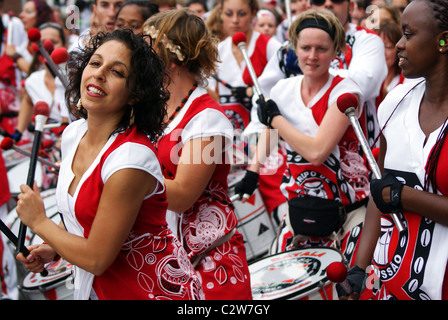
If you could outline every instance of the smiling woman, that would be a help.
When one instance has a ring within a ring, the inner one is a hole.
[[[62,140],[62,160],[56,194],[58,209],[62,214],[64,223],[58,226],[48,219],[38,190],[24,185],[18,201],[17,212],[22,221],[39,235],[47,243],[29,247],[30,255],[25,259],[21,254],[17,257],[31,271],[40,272],[44,264],[54,259],[59,255],[75,266],[74,299],[203,299],[204,295],[199,279],[189,260],[186,252],[168,227],[166,221],[167,199],[163,177],[156,151],[151,140],[162,132],[168,94],[164,86],[165,76],[164,64],[143,38],[128,30],[117,30],[112,33],[98,34],[69,64],[71,82],[66,93],[68,106],[80,99],[78,115],[82,118],[73,122],[65,129]]]

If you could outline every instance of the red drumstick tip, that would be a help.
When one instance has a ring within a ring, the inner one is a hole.
[[[328,266],[326,271],[328,280],[335,283],[341,283],[346,279],[347,275],[347,269],[345,265],[341,262],[333,262]]]
[[[240,32],[233,35],[232,40],[234,45],[238,46],[239,43],[243,42],[245,43],[247,38],[246,37],[245,33],[241,32]]]
[[[28,30],[28,37],[29,41],[33,42],[37,42],[40,41],[41,37],[41,33],[40,33],[39,29],[35,28],[32,28]]]
[[[46,139],[41,142],[41,144],[43,149],[48,149],[54,146],[54,141],[50,139]]]
[[[54,49],[54,45],[52,41],[50,40],[46,40],[43,42],[43,46],[48,53],[52,53]]]
[[[341,95],[340,95],[337,100],[337,105],[340,111],[344,113],[345,113],[346,110],[351,107],[357,108],[358,106],[358,99],[354,94],[350,93],[345,93]]]
[[[36,103],[34,107],[34,115],[42,115],[48,117],[50,112],[49,109],[48,105],[47,103],[43,101],[40,101]]]
[[[9,137],[5,137],[1,142],[0,145],[2,150],[8,150],[12,148],[14,144],[14,140],[13,139]]]
[[[69,55],[66,49],[62,47],[56,49],[51,53],[51,57],[53,61],[56,65],[64,63],[68,61],[69,59]]]
[[[38,45],[36,43],[32,43],[31,46],[31,50],[32,48],[33,53],[39,53],[40,50],[39,49]]]

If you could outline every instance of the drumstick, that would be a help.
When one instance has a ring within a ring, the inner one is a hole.
[[[357,117],[356,116],[355,109],[358,105],[358,99],[354,94],[350,93],[345,93],[338,97],[337,101],[337,105],[340,111],[346,114],[349,118],[356,135],[366,156],[368,162],[376,179],[381,179],[381,173],[370,148],[363,133]],[[391,213],[391,216],[397,228],[400,233],[404,230],[404,226],[396,213]]]
[[[233,87],[229,84],[223,80],[218,77],[219,76],[213,75],[212,76],[213,78],[222,84],[227,88],[231,90],[235,88]]]
[[[291,10],[290,0],[285,0],[285,5],[287,18],[288,24],[288,29],[289,29],[292,23]]]
[[[14,12],[10,11],[11,12],[8,12],[9,17],[7,29],[7,40],[6,44],[9,45],[12,43],[13,25],[13,20]]]
[[[236,194],[231,197],[230,198],[231,201],[233,202],[241,199],[242,198],[246,200],[250,198],[250,195],[246,193],[244,194],[243,195],[241,198],[240,194]]]
[[[49,115],[49,108],[46,102],[39,101],[35,104],[34,108],[35,118],[35,129],[29,169],[27,179],[27,184],[32,190],[33,188],[36,167],[40,145],[43,127]],[[21,221],[19,229],[17,251],[23,252],[24,244],[26,233],[26,226]]]
[[[42,56],[47,60],[47,64],[49,68],[61,81],[64,86],[64,88],[67,88],[68,84],[68,80],[61,74],[59,69],[55,64],[48,53],[43,46],[42,42],[40,41],[41,37],[41,34],[38,28],[32,28],[28,30],[28,37],[30,42],[36,43]]]
[[[255,93],[257,94],[258,98],[257,100],[260,99],[264,100],[261,90],[258,83],[258,79],[255,72],[252,64],[247,52],[246,47],[245,49],[246,35],[242,32],[240,32],[235,34],[232,38],[233,44],[235,44],[241,51],[243,55],[243,57],[245,61],[250,75],[254,84]]]
[[[0,145],[2,150],[8,150],[12,149],[19,153],[20,153],[30,158],[31,154],[30,152],[19,147],[15,145],[14,146],[14,141],[11,137],[6,137],[1,141]],[[37,161],[41,162],[41,163],[50,167],[54,169],[59,170],[59,167],[57,166],[52,162],[39,156],[38,155],[37,160]]]

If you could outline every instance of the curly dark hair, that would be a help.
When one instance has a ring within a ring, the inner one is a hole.
[[[92,37],[84,49],[72,52],[70,59],[67,65],[69,72],[69,84],[66,90],[65,96],[67,105],[75,116],[87,119],[87,111],[83,108],[80,110],[70,107],[76,105],[81,96],[80,90],[83,71],[88,64],[92,56],[99,47],[106,42],[114,40],[122,42],[131,52],[131,70],[126,80],[126,85],[130,92],[130,96],[137,102],[125,112],[114,133],[125,131],[130,126],[131,114],[131,110],[133,109],[134,124],[153,140],[164,131],[164,119],[166,115],[166,104],[169,98],[169,92],[167,88],[165,64],[146,41],[146,37],[140,35],[136,35],[129,29],[122,30],[116,30],[110,33],[100,33]]]

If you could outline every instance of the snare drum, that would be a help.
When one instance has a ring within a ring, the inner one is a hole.
[[[236,201],[233,202],[235,209],[234,209],[238,220],[237,229],[243,236],[246,249],[247,260],[250,261],[268,254],[271,244],[276,237],[276,233],[259,191],[256,189],[250,198],[246,202]],[[229,186],[233,186],[243,178],[245,174],[245,170],[239,172],[229,173]],[[233,188],[229,187],[229,194],[230,198],[234,193]]]
[[[37,273],[28,273],[26,277],[24,278],[23,283],[20,289],[24,299],[35,300],[73,300],[73,287],[71,274],[72,272],[72,265],[61,258],[60,260],[46,266],[48,273],[48,275],[44,277]]]
[[[314,248],[299,249],[277,254],[261,259],[249,264],[249,269],[251,277],[251,284],[253,299],[256,300],[330,300],[339,299],[334,284],[329,281],[326,276],[326,269],[329,264],[336,261],[340,262],[343,258],[341,254],[337,249],[330,248],[312,247]]]
[[[25,158],[10,169],[8,169],[7,174],[11,195],[17,195],[21,193],[20,189],[20,185],[27,183],[27,178],[30,165],[30,158]],[[43,178],[44,174],[42,166],[39,162],[36,164],[35,179],[36,183],[39,188],[41,188],[43,184]]]

